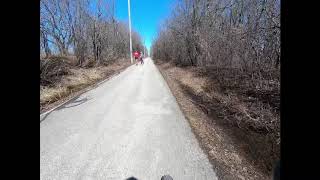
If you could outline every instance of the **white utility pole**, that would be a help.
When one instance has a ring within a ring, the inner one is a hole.
[[[131,22],[130,7],[130,0],[128,0],[128,11],[129,23],[129,27],[130,41],[130,55],[131,65],[133,63],[132,52],[132,45],[131,30]]]

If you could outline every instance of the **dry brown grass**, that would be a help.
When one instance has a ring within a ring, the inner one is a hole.
[[[55,82],[53,82],[49,85],[44,85],[40,86],[40,111],[47,108],[51,104],[71,95],[74,93],[79,91],[85,88],[114,74],[119,72],[130,65],[129,61],[123,59],[112,63],[107,66],[102,66],[87,68],[82,68],[71,66],[68,67],[68,74],[64,74],[56,78],[54,78]]]
[[[238,94],[237,88],[222,87],[220,82],[206,73],[199,74],[199,68],[193,67],[177,67],[169,63],[164,63],[158,66],[163,75],[167,81],[172,91],[190,123],[190,125],[198,138],[201,145],[207,153],[218,174],[220,179],[267,179],[270,177],[273,164],[279,157],[280,152],[278,139],[280,130],[279,127],[279,114],[275,107],[267,104],[273,101],[277,96],[271,98],[271,101],[262,101],[266,97],[258,98],[254,98],[242,93]],[[224,85],[230,85],[229,82],[234,83],[234,81],[230,80]],[[241,87],[242,92],[249,89]],[[245,84],[245,79],[240,83]],[[258,91],[254,93],[261,95]],[[266,86],[265,90],[271,86]],[[236,87],[236,83],[232,86]]]
[[[53,102],[58,100],[66,96],[69,92],[67,88],[65,87],[57,87],[53,88],[47,87],[42,87],[40,90],[40,104],[44,104]]]
[[[72,74],[64,77],[61,82],[60,82],[54,85],[56,86],[50,87],[43,87],[40,91],[40,103],[43,104],[53,102],[62,98],[75,91],[91,84],[103,78],[103,69],[73,69],[71,70]]]

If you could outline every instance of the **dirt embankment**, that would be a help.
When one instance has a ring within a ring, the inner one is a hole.
[[[77,96],[85,91],[89,89],[95,84],[121,72],[126,68],[131,65],[129,60],[125,59],[120,59],[103,65],[97,66],[92,66],[88,65],[85,69],[74,65],[71,58],[63,58],[59,57],[45,60],[40,60],[40,113],[44,112],[65,101]]]
[[[232,70],[217,70],[208,68],[190,67],[177,67],[170,63],[156,61],[159,69],[169,86],[177,101],[189,122],[203,149],[207,154],[215,169],[220,179],[253,179],[258,180],[271,179],[273,168],[280,155],[280,140],[279,83],[265,77],[265,81],[253,82],[252,77],[249,83],[249,78],[239,72],[231,72]]]

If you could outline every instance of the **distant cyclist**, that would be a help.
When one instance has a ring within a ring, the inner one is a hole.
[[[136,63],[137,66],[138,64],[139,60],[140,62],[140,58],[141,54],[140,51],[136,51],[133,53]]]

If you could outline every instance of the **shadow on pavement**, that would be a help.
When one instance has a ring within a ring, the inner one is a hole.
[[[86,97],[82,99],[78,99],[69,103],[66,104],[56,109],[56,110],[60,110],[65,108],[69,108],[73,107],[78,106],[88,101],[89,100],[91,100]]]
[[[138,180],[138,179],[134,177],[130,177],[125,180]]]
[[[80,96],[77,96],[76,99],[76,100],[71,101],[68,103],[59,107],[56,109],[48,113],[42,118],[40,116],[40,123],[46,119],[48,115],[52,113],[52,112],[56,110],[60,110],[66,108],[70,108],[81,105],[82,104],[88,101],[88,100],[92,100],[90,99],[89,99],[86,97],[81,99],[77,99]]]
[[[165,175],[161,177],[161,180],[173,180],[173,178],[169,175]],[[138,180],[138,179],[134,177],[130,177],[125,180]]]

